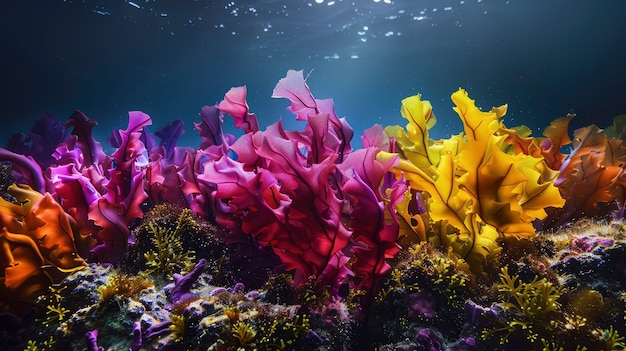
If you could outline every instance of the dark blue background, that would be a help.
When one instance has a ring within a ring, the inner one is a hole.
[[[437,139],[461,132],[461,125],[451,108],[450,93],[464,86],[483,109],[508,102],[507,127],[526,123],[538,136],[550,121],[573,110],[577,113],[573,128],[595,123],[601,127],[609,126],[616,115],[626,113],[626,2],[617,0],[594,1],[568,0],[495,0],[435,1],[399,0],[389,3],[368,0],[336,1],[333,5],[312,1],[134,1],[140,9],[125,1],[4,0],[0,5],[0,116],[3,125],[0,136],[1,145],[12,131],[27,132],[34,120],[44,112],[55,114],[62,122],[77,108],[101,123],[94,132],[102,142],[112,129],[126,128],[128,110],[141,110],[151,115],[157,128],[178,117],[185,121],[184,145],[197,146],[199,142],[191,123],[199,120],[198,112],[203,105],[217,103],[231,86],[248,85],[250,111],[257,113],[262,129],[282,116],[290,127],[297,127],[286,107],[289,101],[271,99],[273,86],[290,69],[314,70],[308,82],[316,98],[334,98],[338,115],[346,117],[358,136],[372,124],[405,124],[399,113],[400,99],[418,93],[432,102],[438,121],[431,134]]]

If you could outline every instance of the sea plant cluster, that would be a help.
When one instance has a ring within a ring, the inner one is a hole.
[[[623,117],[605,130],[591,126],[567,133],[572,114],[553,121],[541,137],[532,137],[527,127],[505,127],[506,105],[482,112],[461,88],[450,96],[465,130],[444,140],[431,140],[428,132],[437,122],[430,103],[417,94],[402,101],[401,114],[407,121],[406,127],[376,125],[364,131],[360,148],[352,148],[354,132],[345,118],[337,117],[332,100],[314,98],[301,71],[290,71],[275,87],[272,97],[288,99],[290,111],[304,124],[302,130],[286,130],[280,120],[262,129],[246,102],[246,86],[231,88],[219,104],[203,107],[195,124],[199,147],[177,146],[184,125],[179,119],[151,133],[151,117],[139,111],[130,111],[127,128],[113,132],[108,141],[114,151],[109,155],[92,134],[97,123],[78,110],[63,124],[48,114],[37,120],[29,135],[14,134],[1,152],[0,200],[2,283],[0,290],[4,311],[0,316],[3,344],[15,349],[88,349],[309,350],[324,349],[491,350],[623,350],[626,301],[623,218],[625,200]],[[227,134],[222,127],[224,116],[231,116],[241,135]],[[572,225],[582,218],[605,224]]]

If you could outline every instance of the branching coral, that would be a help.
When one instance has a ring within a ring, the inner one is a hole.
[[[403,159],[392,169],[398,177],[403,176],[408,180],[412,190],[421,192],[428,215],[426,220],[408,209],[409,203],[405,201],[396,209],[414,231],[425,231],[417,236],[430,241],[439,246],[450,247],[470,264],[474,272],[481,272],[489,259],[500,250],[496,241],[501,235],[525,238],[535,235],[533,220],[546,218],[545,207],[562,206],[563,202],[553,184],[557,173],[549,169],[542,158],[519,153],[515,155],[506,142],[507,137],[500,131],[504,128],[500,119],[506,112],[506,106],[495,108],[488,112],[480,111],[464,90],[460,89],[451,96],[456,105],[455,110],[464,124],[465,133],[454,136],[447,140],[433,141],[428,138],[428,128],[434,124],[430,103],[421,101],[419,95],[405,99],[403,103],[402,114],[409,121],[406,131],[399,127],[387,127],[386,132],[396,141]],[[389,153],[380,153],[378,159],[389,157]]]

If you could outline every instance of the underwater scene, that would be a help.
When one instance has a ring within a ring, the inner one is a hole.
[[[623,1],[455,0],[331,0],[187,1],[7,0],[0,5],[0,115],[4,124],[0,139],[0,350],[218,350],[339,350],[468,351],[472,350],[609,351],[626,349],[626,5]]]

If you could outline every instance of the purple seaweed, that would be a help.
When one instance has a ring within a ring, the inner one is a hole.
[[[98,335],[98,331],[99,330],[95,329],[91,331],[88,331],[85,335],[86,342],[88,351],[104,351],[104,348],[98,345],[97,340]]]
[[[171,291],[169,299],[170,303],[174,304],[178,303],[194,298],[196,295],[190,291],[192,287],[202,273],[207,263],[206,259],[201,259],[196,265],[193,270],[184,276],[179,274],[174,274],[173,278],[174,280],[174,285]]]

